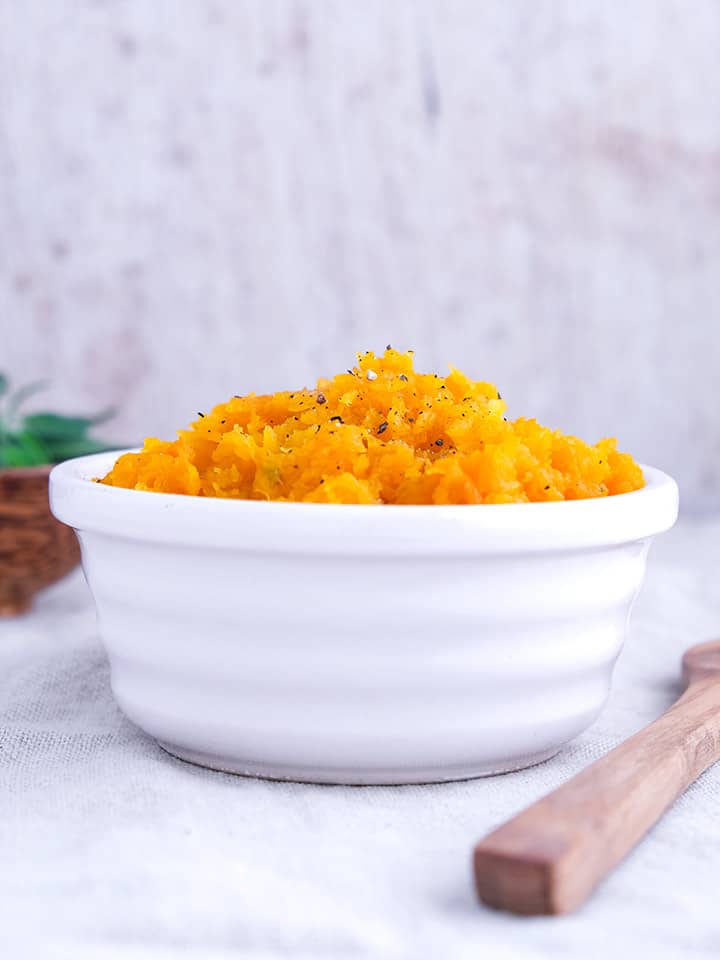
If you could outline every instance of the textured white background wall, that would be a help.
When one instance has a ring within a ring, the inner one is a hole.
[[[497,382],[515,414],[526,414],[593,439],[616,432],[623,446],[678,475],[689,508],[720,507],[720,5],[714,0],[484,0],[124,0],[0,0],[0,366],[18,379],[52,376],[49,402],[75,409],[117,404],[114,438],[134,441],[147,432],[164,434],[227,394],[297,385],[350,364],[355,349],[413,346],[423,367],[443,367],[448,361]]]

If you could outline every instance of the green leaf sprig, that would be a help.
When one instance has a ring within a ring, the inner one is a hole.
[[[26,401],[46,387],[46,382],[34,382],[11,392],[9,378],[0,372],[0,468],[26,467],[57,463],[73,457],[105,451],[114,447],[88,436],[90,429],[108,420],[114,415],[114,411],[109,409],[91,417],[65,416],[50,412],[43,412],[23,415],[22,408]]]

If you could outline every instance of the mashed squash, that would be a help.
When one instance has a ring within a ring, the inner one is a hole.
[[[543,426],[530,419],[506,420],[504,402],[493,384],[473,381],[454,368],[447,377],[414,372],[412,355],[388,348],[381,358],[370,352],[358,357],[358,366],[331,379],[320,379],[316,389],[233,397],[179,432],[175,442],[148,438],[141,452],[122,455],[101,483],[119,487],[210,497],[334,503],[391,504],[479,504],[569,500],[609,496],[643,487],[643,473],[631,456],[617,451],[615,440],[605,439],[593,446]]]

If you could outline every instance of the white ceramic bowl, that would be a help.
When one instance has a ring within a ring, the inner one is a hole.
[[[50,479],[52,511],[79,533],[86,575],[96,601],[101,632],[110,658],[114,695],[127,716],[174,755],[209,767],[246,774],[307,781],[365,784],[453,780],[516,769],[545,760],[594,721],[605,702],[633,600],[642,580],[650,537],[672,526],[677,514],[677,484],[662,472],[645,466],[646,488],[610,498],[558,503],[463,506],[370,506],[280,503],[200,498],[116,489],[89,481],[110,469],[117,452],[68,461],[54,469]]]

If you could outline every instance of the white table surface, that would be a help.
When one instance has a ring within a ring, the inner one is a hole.
[[[618,666],[611,702],[598,723],[554,760],[525,772],[458,784],[393,788],[344,788],[262,782],[205,771],[170,758],[121,716],[111,697],[106,659],[98,640],[91,601],[83,580],[76,574],[42,595],[33,614],[0,623],[0,952],[7,958],[133,958],[331,958],[340,957],[439,958],[650,957],[654,959],[720,956],[720,765],[704,774],[579,914],[559,919],[517,919],[478,906],[471,885],[470,854],[473,843],[489,829],[565,779],[664,710],[675,696],[679,657],[685,646],[720,635],[720,519],[683,522],[652,549],[647,581],[635,610],[628,644]]]

